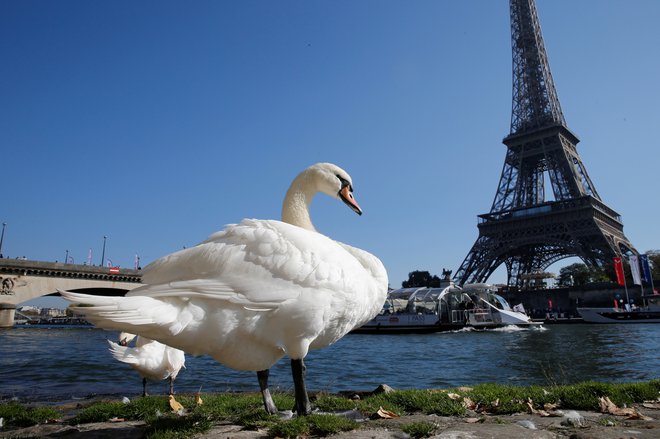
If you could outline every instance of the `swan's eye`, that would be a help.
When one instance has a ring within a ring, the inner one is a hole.
[[[353,190],[352,186],[349,181],[337,174],[336,177],[340,180],[341,184],[341,189],[343,189],[347,186],[349,187],[349,191],[352,192],[353,192]]]

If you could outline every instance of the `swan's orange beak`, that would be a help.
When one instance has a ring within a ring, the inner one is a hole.
[[[363,214],[361,209],[355,200],[352,194],[352,190],[350,185],[346,183],[339,192],[339,196],[345,204],[346,204],[355,212],[359,215]]]

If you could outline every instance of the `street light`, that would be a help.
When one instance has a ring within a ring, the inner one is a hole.
[[[4,235],[6,224],[4,221],[2,224],[2,231],[0,237],[0,258],[2,258],[3,257],[2,252],[2,248],[4,237]]]
[[[67,264],[68,263],[68,259],[69,251],[67,248],[65,256],[64,264]]]
[[[106,242],[107,236],[104,235],[103,239],[104,239],[103,243],[103,247],[102,252],[101,262],[100,266],[103,266],[104,264],[105,256],[105,252]]]

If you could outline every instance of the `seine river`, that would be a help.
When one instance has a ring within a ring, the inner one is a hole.
[[[484,331],[463,331],[422,335],[348,335],[334,345],[319,351],[310,352],[306,360],[308,389],[322,391],[371,390],[384,383],[396,388],[443,388],[489,382],[518,385],[567,384],[587,380],[610,382],[641,381],[660,378],[660,324],[610,325],[562,324],[536,329],[508,328]],[[114,360],[108,350],[106,339],[116,339],[117,333],[86,327],[64,327],[52,328],[19,327],[0,331],[0,400],[17,399],[21,401],[64,401],[103,396],[135,396],[141,393],[141,378],[129,366]],[[256,373],[229,370],[208,357],[186,356],[186,367],[175,382],[176,392],[194,392],[202,388],[202,392],[258,391]],[[287,392],[292,386],[288,360],[283,359],[271,369],[271,386]],[[165,381],[148,385],[152,394],[166,394],[167,385]]]

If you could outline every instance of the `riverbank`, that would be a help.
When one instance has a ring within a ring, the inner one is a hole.
[[[386,420],[369,420],[361,423],[359,429],[332,434],[326,437],[336,439],[350,438],[363,439],[396,439],[420,437],[481,439],[492,438],[525,439],[567,438],[578,439],[618,439],[623,438],[650,439],[660,437],[659,410],[635,406],[636,410],[647,419],[628,419],[595,412],[575,411],[565,412],[571,416],[544,417],[538,414],[522,413],[502,416],[473,414],[467,417],[413,414]],[[147,427],[145,421],[115,421],[82,424],[73,426],[60,423],[46,424],[9,431],[0,431],[0,438],[47,438],[64,437],[68,439],[114,439],[118,437],[129,439],[147,437]],[[192,435],[197,439],[263,439],[272,437],[267,430],[249,430],[240,425],[224,422],[213,425],[207,432]],[[311,434],[310,438],[322,436]],[[431,436],[422,436],[426,431]]]
[[[377,439],[419,437],[454,438],[571,438],[575,439],[602,438],[606,439],[625,438],[647,439],[660,437],[660,380],[647,383],[610,384],[593,383],[547,388],[488,385],[441,390],[415,390],[395,391],[384,385],[371,392],[350,392],[340,395],[316,394],[312,396],[314,406],[325,412],[287,420],[266,416],[258,394],[203,394],[201,404],[195,395],[176,395],[185,409],[174,414],[164,396],[140,398],[131,401],[111,400],[50,406],[42,413],[43,406],[21,407],[15,403],[13,412],[7,409],[9,405],[0,405],[0,417],[5,416],[3,428],[0,432],[1,438],[56,437],[93,439],[108,438],[163,438],[183,437],[203,439],[288,437],[373,438]],[[292,395],[276,394],[275,401],[279,407],[292,407]],[[29,414],[37,425],[27,426]]]

